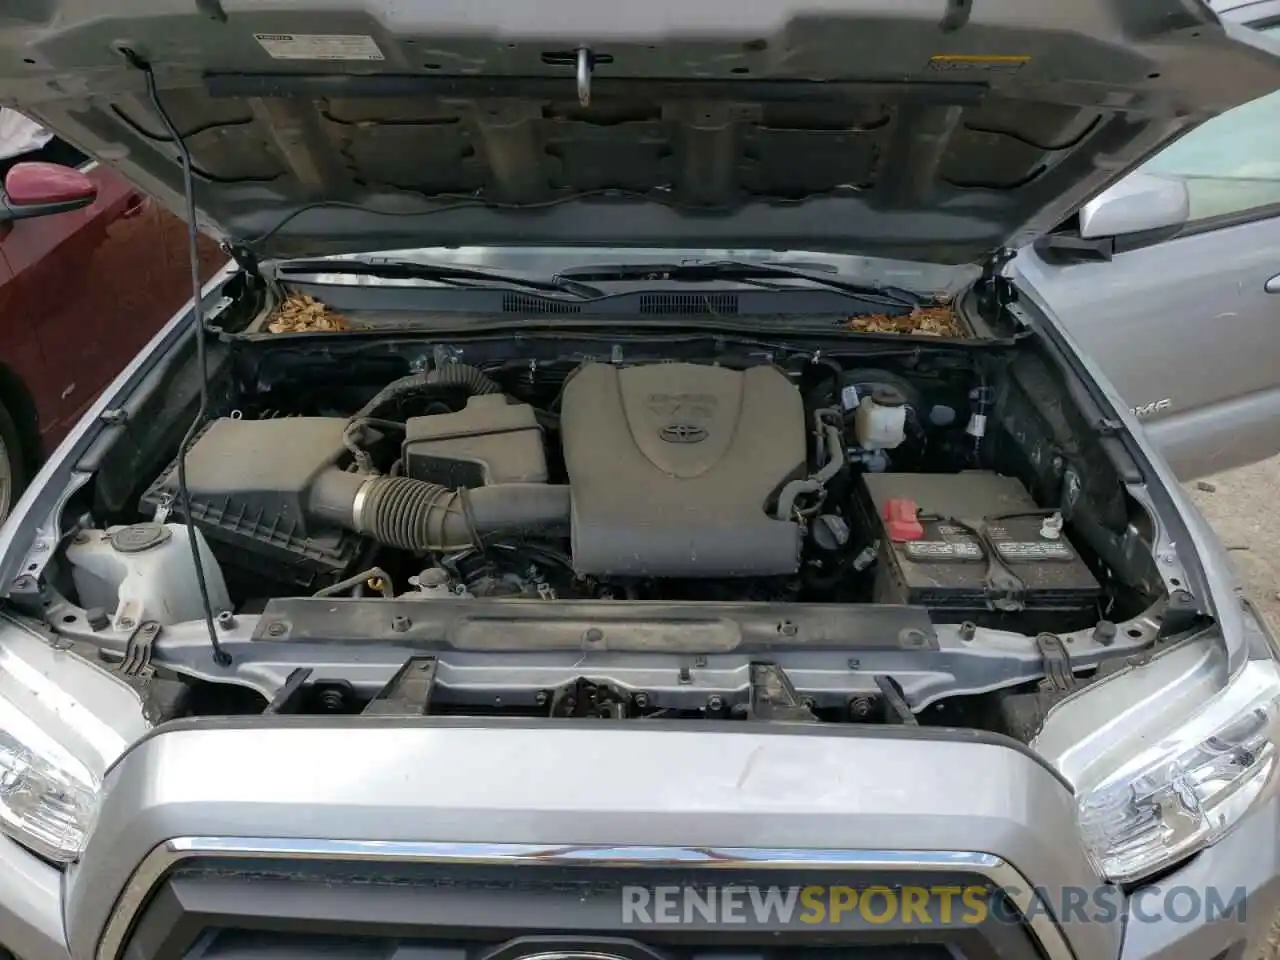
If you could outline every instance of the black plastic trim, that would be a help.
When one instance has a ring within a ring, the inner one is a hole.
[[[696,915],[677,925],[623,925],[621,884],[689,885],[690,874],[672,869],[563,868],[535,883],[511,867],[451,869],[418,865],[388,865],[383,869],[340,862],[303,864],[196,860],[175,871],[155,891],[134,926],[122,956],[126,960],[187,960],[195,955],[224,960],[300,960],[322,954],[330,958],[388,957],[403,948],[420,957],[434,947],[446,949],[454,960],[485,960],[573,946],[637,959],[655,954],[668,960],[694,960],[708,948],[734,947],[734,953],[771,960],[839,960],[834,950],[894,948],[897,960],[933,960],[947,955],[973,960],[1038,956],[1035,940],[1014,910],[984,878],[968,875],[857,873],[838,882],[863,891],[870,886],[985,887],[990,908],[982,924],[964,920],[968,910],[958,903],[945,915],[937,898],[926,907],[930,922],[870,921],[853,909],[836,924],[756,924],[728,925],[711,923]],[[797,870],[792,876],[769,876],[770,885],[802,887],[819,879]],[[752,881],[751,871],[715,871],[714,883],[720,887]]]
[[[61,213],[75,211],[91,205],[97,197],[93,194],[65,201],[37,204],[11,204],[6,197],[0,195],[0,225],[28,219],[40,218]]]

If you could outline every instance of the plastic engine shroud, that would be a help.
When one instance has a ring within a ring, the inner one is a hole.
[[[790,575],[798,570],[802,535],[798,524],[769,517],[765,506],[787,480],[804,474],[806,463],[805,413],[800,393],[779,370],[764,365],[741,371],[714,366],[673,363],[620,368],[605,364],[587,364],[568,381],[563,392],[561,431],[572,501],[572,557],[578,574],[649,577],[722,577]]]

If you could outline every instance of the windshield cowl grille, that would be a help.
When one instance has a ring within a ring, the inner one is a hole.
[[[656,293],[640,295],[638,313],[645,315],[684,316],[705,316],[736,315],[739,311],[739,297],[733,293],[718,292],[714,293]],[[510,293],[503,296],[502,309],[504,313],[518,313],[528,315],[560,315],[579,314],[583,312],[583,305],[553,298],[519,293]]]

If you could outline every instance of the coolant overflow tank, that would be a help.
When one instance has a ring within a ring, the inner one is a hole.
[[[112,612],[115,627],[122,630],[149,620],[165,625],[203,618],[203,607],[186,526],[181,524],[144,523],[81,531],[66,551],[80,605]],[[216,612],[232,609],[225,582],[213,555],[198,528],[195,532],[212,609]]]

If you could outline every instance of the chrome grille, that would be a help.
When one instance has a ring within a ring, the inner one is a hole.
[[[118,960],[122,952],[155,960],[185,960],[198,943],[204,957],[243,960],[314,949],[343,958],[384,957],[404,949],[431,960],[523,960],[538,951],[517,947],[529,937],[545,937],[552,952],[565,953],[572,944],[612,960],[637,960],[635,950],[663,960],[834,960],[835,948],[874,960],[932,960],[943,955],[973,959],[1046,955],[1051,960],[1070,960],[1071,954],[1054,923],[1041,914],[1022,922],[909,930],[863,924],[815,927],[703,924],[623,924],[620,902],[621,885],[714,884],[902,886],[920,884],[985,884],[996,898],[1002,889],[1032,889],[1000,859],[979,853],[670,848],[243,840],[189,837],[162,845],[136,871],[104,933],[97,960]],[[1025,904],[1012,903],[1009,915],[1017,919]]]

